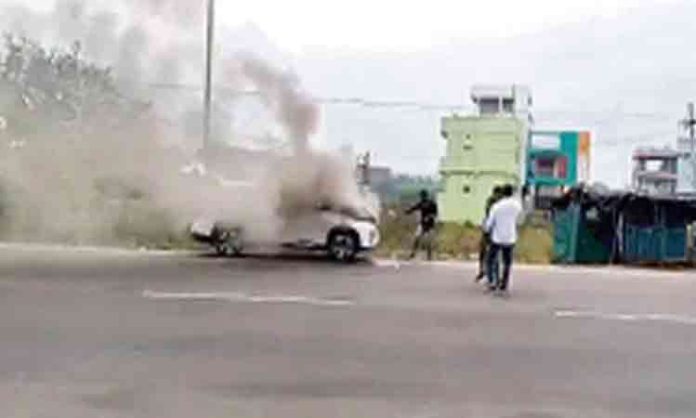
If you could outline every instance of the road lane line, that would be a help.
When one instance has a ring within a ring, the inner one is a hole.
[[[391,259],[374,259],[371,261],[373,266],[381,268],[392,268],[398,271],[402,265],[407,264],[407,262]]]
[[[644,314],[630,313],[616,313],[596,311],[590,311],[558,310],[554,312],[554,316],[558,318],[577,318],[607,320],[629,322],[664,322],[688,325],[696,325],[696,317],[685,315],[658,313],[648,313]]]
[[[197,301],[202,302],[209,301],[242,302],[252,303],[299,304],[318,306],[351,306],[356,305],[354,301],[346,299],[341,299],[319,298],[300,295],[253,295],[236,292],[162,292],[146,290],[141,293],[143,298],[151,300],[168,301]]]

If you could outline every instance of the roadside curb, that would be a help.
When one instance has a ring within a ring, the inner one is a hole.
[[[126,255],[130,256],[145,255],[165,256],[186,255],[196,254],[194,251],[182,250],[154,250],[142,248],[141,249],[100,246],[76,246],[56,244],[29,243],[15,242],[2,242],[0,245],[0,250],[24,251],[25,252],[33,251],[52,252],[83,253],[99,253],[109,255]]]
[[[645,268],[629,266],[588,266],[554,265],[515,264],[513,269],[524,272],[555,273],[563,275],[571,275],[586,274],[610,276],[618,278],[634,277],[638,278],[653,277],[692,277],[696,280],[696,271],[687,269],[678,271],[666,270],[661,270],[654,268]],[[373,262],[376,266],[383,267],[391,267],[398,268],[410,266],[429,266],[466,271],[478,271],[478,263],[466,261],[412,261],[388,259],[374,259]]]

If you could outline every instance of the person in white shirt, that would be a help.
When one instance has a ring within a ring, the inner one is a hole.
[[[514,189],[512,185],[505,185],[502,191],[503,198],[493,205],[485,222],[484,230],[490,234],[491,244],[488,254],[487,267],[489,290],[504,293],[508,290],[509,278],[512,264],[514,247],[517,241],[517,226],[522,210],[521,204],[514,196]],[[500,253],[502,254],[503,264],[502,278],[496,265]]]

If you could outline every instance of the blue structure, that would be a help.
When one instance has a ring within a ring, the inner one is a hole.
[[[601,194],[582,188],[575,188],[553,203],[554,239],[554,257],[557,262],[566,263],[605,263],[610,262],[667,264],[694,261],[693,256],[694,245],[690,238],[690,230],[696,219],[696,197],[658,197],[628,193]]]
[[[564,189],[572,187],[589,180],[590,164],[590,133],[582,131],[532,131],[527,145],[525,184],[534,194],[536,207],[546,209],[551,199],[559,197]]]
[[[622,211],[623,226],[622,243],[622,258],[625,262],[634,263],[646,262],[651,263],[664,263],[685,262],[689,260],[689,225],[696,221],[696,200],[692,198],[632,196],[624,203]]]

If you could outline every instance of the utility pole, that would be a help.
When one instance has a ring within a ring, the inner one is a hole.
[[[696,124],[696,120],[694,112],[694,102],[689,102],[687,106],[687,118],[681,121],[681,124],[688,129],[690,145],[690,159],[692,171],[691,185],[692,189],[691,191],[696,193]]]
[[[368,150],[365,155],[364,160],[364,178],[365,183],[369,188],[370,182],[370,168],[371,158],[371,154]]]
[[[370,182],[369,174],[370,162],[370,151],[359,155],[357,159],[357,166],[358,180],[361,186],[369,186]]]
[[[207,27],[206,34],[206,57],[205,80],[204,105],[203,126],[203,142],[202,146],[204,153],[209,149],[210,144],[212,96],[212,64],[214,40],[215,16],[215,0],[207,0],[207,18],[206,23]]]

